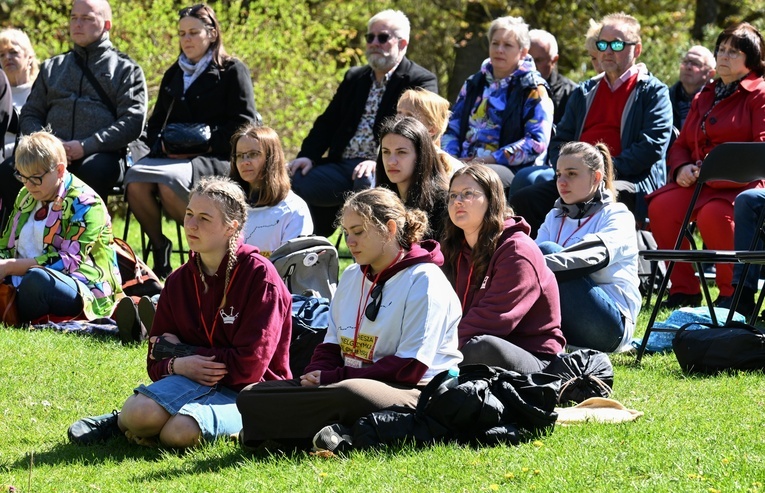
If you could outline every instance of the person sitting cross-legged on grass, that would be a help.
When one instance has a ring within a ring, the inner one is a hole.
[[[184,221],[185,236],[192,251],[189,261],[169,276],[161,295],[150,335],[147,365],[152,384],[138,386],[119,412],[79,420],[69,427],[69,439],[76,444],[90,444],[123,433],[133,442],[148,445],[157,444],[177,448],[196,446],[202,439],[209,441],[241,430],[242,420],[235,404],[238,391],[252,383],[291,378],[288,356],[291,333],[291,296],[272,264],[258,253],[256,248],[242,243],[241,236],[247,209],[244,194],[239,186],[227,178],[211,177],[203,180],[192,190]]]

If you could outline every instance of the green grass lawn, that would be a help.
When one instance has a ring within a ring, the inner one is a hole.
[[[241,451],[235,443],[224,440],[186,452],[143,448],[119,439],[86,448],[68,444],[66,428],[78,418],[119,408],[136,385],[149,382],[145,369],[145,346],[122,347],[118,340],[0,327],[0,493],[12,485],[19,491],[125,491],[247,491],[452,492],[501,491],[580,492],[584,491],[765,492],[765,375],[740,373],[710,377],[688,377],[681,372],[673,354],[646,356],[640,367],[634,366],[634,355],[613,356],[615,372],[614,399],[646,414],[636,422],[616,425],[590,424],[555,428],[550,435],[520,446],[476,448],[442,445],[418,450],[406,447],[352,453],[349,458],[321,458],[302,453],[287,455],[254,455]],[[641,331],[648,317],[643,313]]]

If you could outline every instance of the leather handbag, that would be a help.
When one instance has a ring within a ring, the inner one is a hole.
[[[9,284],[4,283],[0,283],[0,313],[2,313],[2,323],[6,325],[13,326],[19,325],[19,320],[18,311],[16,303],[16,298],[17,292],[15,287]]]
[[[211,130],[208,124],[201,123],[171,123],[166,125],[163,131],[162,138],[166,154],[202,154],[208,152],[210,147]]]

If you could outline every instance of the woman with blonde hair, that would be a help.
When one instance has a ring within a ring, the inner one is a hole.
[[[262,255],[268,257],[270,253],[287,241],[302,235],[313,235],[313,224],[308,207],[304,200],[292,191],[284,154],[278,134],[271,128],[250,123],[238,129],[230,140],[232,149],[230,178],[239,184],[245,192],[249,203],[247,220],[243,232],[244,242],[258,247]]]
[[[168,277],[160,297],[150,335],[147,362],[148,375],[154,383],[138,386],[124,404],[121,411],[79,420],[70,427],[68,434],[71,442],[86,445],[122,434],[138,444],[158,444],[175,448],[190,447],[238,432],[243,423],[235,404],[237,393],[251,383],[290,378],[289,347],[291,332],[291,296],[272,264],[256,252],[255,247],[242,243],[241,234],[246,218],[247,205],[241,188],[226,177],[209,177],[199,182],[191,192],[184,222],[186,238],[192,252],[188,261]]]
[[[18,113],[29,96],[33,84],[39,72],[39,61],[36,56],[29,37],[22,31],[14,28],[7,28],[0,31],[0,67],[7,77],[11,87],[13,106]],[[13,151],[16,139],[16,133],[10,131],[5,134],[4,157],[10,157]]]

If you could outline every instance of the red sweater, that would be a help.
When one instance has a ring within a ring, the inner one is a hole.
[[[631,93],[636,86],[638,74],[634,74],[631,78],[626,81],[614,91],[610,89],[607,78],[603,77],[598,87],[594,98],[586,117],[581,135],[580,140],[594,145],[599,142],[605,143],[613,156],[619,156],[621,152],[621,130],[623,113]]]
[[[471,338],[478,335],[493,335],[506,340],[536,355],[555,355],[562,351],[566,342],[560,327],[561,319],[558,285],[553,272],[549,269],[539,248],[529,236],[530,228],[522,218],[515,217],[505,220],[505,229],[478,290],[472,289],[465,298],[473,251],[466,243],[458,260],[460,264],[455,289],[460,300],[466,299],[462,319],[459,325],[459,343],[461,348]]]
[[[208,290],[205,294],[193,252],[189,261],[170,275],[161,294],[150,336],[174,333],[182,343],[198,346],[197,354],[215,357],[215,361],[225,363],[228,372],[219,383],[237,391],[250,384],[265,381],[291,378],[289,366],[289,348],[291,333],[291,296],[272,264],[259,254],[256,247],[240,243],[237,253],[237,261],[224,308],[218,309],[223,295],[227,260],[225,257],[215,276],[206,276]],[[155,382],[168,374],[169,359],[156,361],[146,357],[149,377]],[[208,331],[212,331],[212,345],[205,331],[205,324]]]

